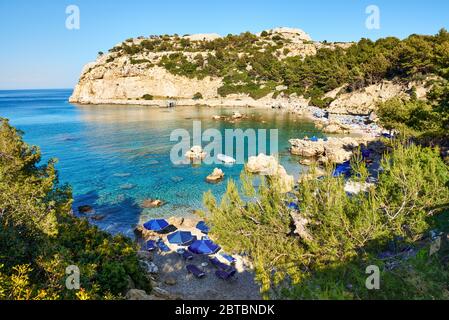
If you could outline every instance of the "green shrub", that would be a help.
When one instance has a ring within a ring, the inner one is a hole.
[[[418,135],[422,133],[430,133],[437,134],[445,131],[445,120],[444,113],[438,110],[440,105],[433,106],[429,101],[419,100],[404,100],[397,98],[392,99],[379,104],[377,109],[377,113],[380,119],[382,126],[390,130],[401,130],[404,134],[411,135]]]
[[[131,64],[136,65],[134,64],[139,64],[148,63],[150,68],[151,66],[151,62],[147,59],[137,59],[131,58],[130,60]]]
[[[203,97],[201,93],[198,92],[194,94],[196,95],[193,96],[193,100],[198,100],[203,99]]]
[[[149,94],[146,94],[142,96],[142,99],[147,100],[153,100],[154,97],[153,96]]]
[[[383,299],[406,298],[412,299],[448,298],[447,281],[449,274],[443,262],[444,252],[430,260],[426,252],[415,259],[401,261],[399,268],[405,272],[403,278],[401,271],[391,272],[382,268],[382,290],[375,292],[367,291],[365,285],[365,267],[373,264],[382,267],[386,264],[377,258],[379,252],[385,249],[391,240],[400,238],[403,244],[419,250],[422,245],[418,240],[431,228],[435,227],[440,216],[444,222],[449,215],[449,170],[441,160],[438,150],[394,143],[392,153],[384,157],[378,185],[353,196],[346,195],[344,178],[334,178],[330,167],[322,179],[312,180],[304,179],[296,194],[300,209],[296,218],[304,222],[295,229],[290,209],[284,204],[292,201],[291,196],[280,193],[277,178],[263,178],[256,191],[251,175],[241,175],[242,188],[241,195],[234,181],[229,182],[227,190],[220,203],[209,192],[204,197],[205,205],[209,212],[202,215],[211,225],[211,237],[222,244],[227,252],[245,254],[255,266],[256,278],[261,284],[264,296],[274,298],[313,299],[363,299],[378,298]],[[357,155],[352,163],[355,174],[353,178],[356,182],[364,182],[369,173]],[[423,290],[412,290],[417,285],[415,281],[423,281]],[[449,232],[449,223],[438,226],[439,230]]]
[[[323,99],[315,97],[313,97],[312,99],[311,97],[310,104],[313,106],[324,109],[328,107],[332,102],[334,99],[328,97],[328,98]]]

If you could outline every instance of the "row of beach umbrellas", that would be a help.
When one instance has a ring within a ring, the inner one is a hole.
[[[144,224],[144,228],[151,231],[160,232],[164,230],[170,226],[170,224],[164,219],[154,219],[149,221]],[[210,230],[210,229],[204,221],[201,221],[197,223],[196,228],[200,230],[202,232],[206,234],[208,234]]]
[[[197,254],[206,255],[211,255],[216,253],[221,250],[220,246],[219,246],[209,239],[204,239],[198,240],[193,236],[191,232],[183,231],[177,231],[172,233],[167,236],[168,241],[172,244],[176,244],[181,246],[185,246],[189,245],[188,250],[193,253]],[[171,225],[164,219],[154,219],[149,221],[144,224],[144,228],[148,230],[157,232],[161,232],[168,228]],[[196,226],[197,229],[206,234],[209,233],[210,228],[206,224],[204,221],[200,221]]]

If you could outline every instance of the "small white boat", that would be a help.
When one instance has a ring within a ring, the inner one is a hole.
[[[217,157],[218,160],[226,164],[233,164],[237,161],[235,159],[229,156],[222,154],[218,154]]]

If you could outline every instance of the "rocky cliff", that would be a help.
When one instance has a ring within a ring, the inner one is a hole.
[[[123,103],[136,102],[140,100],[141,104],[152,104],[159,100],[165,100],[169,98],[190,99],[198,92],[202,94],[203,98],[213,98],[217,96],[217,90],[222,84],[222,80],[218,78],[207,77],[201,80],[188,78],[171,74],[161,67],[156,66],[148,68],[142,65],[134,65],[127,63],[127,57],[122,57],[112,65],[106,63],[104,58],[99,59],[92,65],[90,65],[84,70],[80,80],[74,91],[70,101],[85,104]],[[150,95],[153,97],[152,101],[144,100],[144,95]]]
[[[152,36],[148,38],[141,37],[134,39],[129,39],[113,48],[106,54],[100,54],[95,62],[89,63],[84,67],[79,81],[70,99],[71,103],[90,104],[122,104],[165,105],[168,99],[177,99],[179,103],[185,105],[202,104],[215,105],[258,106],[269,107],[274,105],[275,101],[282,103],[288,103],[282,93],[273,99],[276,89],[266,90],[266,94],[261,97],[254,98],[244,92],[224,95],[219,94],[219,89],[223,87],[226,75],[216,74],[197,76],[176,72],[176,68],[170,70],[172,61],[166,62],[174,57],[186,65],[201,60],[199,69],[207,66],[211,59],[216,58],[218,54],[217,46],[226,41],[230,36],[223,38],[216,34],[197,34],[199,35],[171,36]],[[270,52],[276,59],[281,60],[292,57],[298,57],[303,58],[315,54],[321,48],[333,49],[337,47],[346,47],[351,44],[339,43],[326,43],[314,42],[303,30],[288,28],[271,29],[255,35],[242,34],[252,40],[250,46],[235,49],[237,58],[243,58],[259,53]],[[249,73],[254,66],[247,62],[246,69]],[[265,85],[263,81],[258,84],[263,91]],[[298,103],[304,103],[305,99],[299,99]]]
[[[240,106],[284,108],[302,112],[309,107],[324,108],[334,114],[368,114],[375,109],[378,102],[397,97],[409,98],[412,92],[418,98],[425,98],[429,88],[425,82],[403,77],[398,71],[398,80],[391,76],[392,70],[403,70],[404,66],[398,65],[398,59],[389,61],[384,56],[379,58],[379,50],[388,50],[380,44],[362,40],[358,43],[334,43],[313,41],[310,36],[300,29],[278,28],[255,34],[245,33],[223,37],[216,34],[170,35],[131,38],[117,45],[106,54],[100,53],[96,61],[86,65],[69,102],[84,104],[129,104],[165,106],[168,101],[176,100],[179,105]]]

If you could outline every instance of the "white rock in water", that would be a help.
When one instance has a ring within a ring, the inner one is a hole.
[[[260,154],[256,157],[250,157],[246,166],[246,170],[251,173],[270,176],[278,176],[280,185],[281,191],[285,193],[289,192],[293,189],[294,185],[294,177],[287,174],[286,170],[283,166],[279,164],[276,158],[272,156],[268,156],[264,154]]]
[[[291,145],[291,146],[290,150],[293,155],[297,155],[308,158],[317,157],[318,157],[324,154],[324,142],[321,140],[314,142],[309,140],[299,139],[292,139],[288,141]]]
[[[326,158],[327,158],[329,162],[334,163],[343,163],[351,159],[353,152],[359,145],[357,141],[349,137],[346,137],[341,139],[330,139],[324,146]]]
[[[204,152],[203,151],[201,146],[193,146],[185,155],[188,159],[197,160],[203,159],[206,157],[206,153]]]
[[[272,156],[268,156],[264,154],[260,154],[256,157],[250,157],[248,160],[247,166],[246,167],[249,172],[257,174],[266,175],[272,175],[276,174],[279,165],[277,159]]]
[[[223,179],[225,175],[221,169],[217,168],[215,168],[212,173],[205,179],[209,182],[217,182]]]

